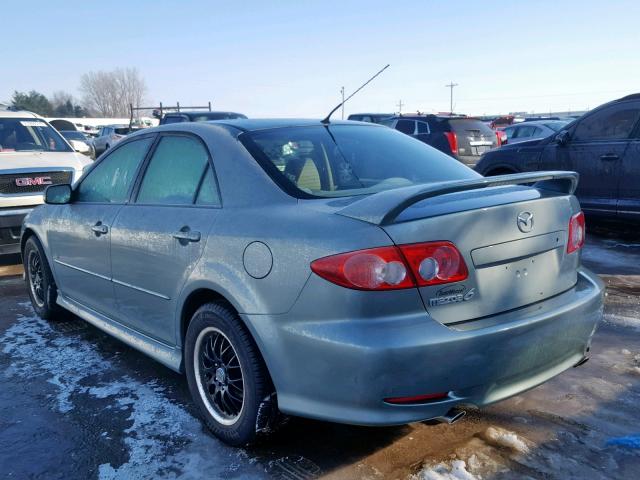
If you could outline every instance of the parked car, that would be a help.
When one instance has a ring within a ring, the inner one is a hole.
[[[164,115],[160,121],[160,125],[173,123],[192,122],[198,122],[215,120],[238,119],[246,119],[247,117],[240,113],[216,111],[182,111],[178,112],[171,112]]]
[[[593,332],[601,316],[603,286],[598,277],[580,266],[580,250],[584,240],[584,217],[573,194],[578,176],[570,172],[538,173],[487,179],[445,154],[394,130],[374,124],[276,119],[272,120],[231,120],[167,125],[130,134],[98,160],[75,187],[59,185],[46,189],[46,204],[26,217],[21,241],[28,288],[34,310],[43,318],[56,317],[61,306],[186,376],[192,397],[210,430],[229,444],[242,445],[271,428],[280,412],[331,421],[365,425],[393,425],[432,419],[450,423],[462,417],[461,404],[486,405],[525,391],[586,360]]]
[[[640,218],[640,94],[634,94],[605,104],[587,113],[577,120],[564,126],[560,131],[549,137],[505,146],[487,153],[477,165],[476,170],[486,176],[537,170],[557,169],[577,171],[580,175],[580,183],[576,193],[586,213],[603,217],[632,220]]]
[[[380,123],[384,120],[394,116],[394,113],[358,113],[356,114],[352,114],[348,116],[348,120],[355,121],[360,121],[372,123]]]
[[[473,118],[457,116],[427,115],[418,115],[414,116],[397,116],[382,121],[381,123],[413,137],[459,160],[468,166],[473,167],[477,162],[482,154],[491,149],[499,146],[498,135],[490,127],[480,120]]]
[[[93,146],[93,141],[88,139],[86,135],[79,131],[73,130],[63,130],[59,132],[70,144],[74,149],[74,150],[87,156],[92,159],[96,159],[94,144]]]
[[[500,142],[503,144],[510,143],[512,144],[535,139],[545,138],[559,131],[559,130],[570,122],[562,120],[538,120],[536,121],[528,121],[521,123],[512,125],[503,129],[506,135],[506,141]]]
[[[113,146],[129,134],[140,129],[141,128],[130,127],[127,125],[107,125],[101,127],[97,136],[93,140],[93,145],[95,150],[95,154],[99,155]]]
[[[30,210],[44,201],[42,193],[47,186],[58,183],[70,183],[76,180],[90,161],[86,156],[75,153],[68,143],[41,117],[31,112],[8,110],[0,110],[0,255],[20,253],[20,231],[23,219]]]

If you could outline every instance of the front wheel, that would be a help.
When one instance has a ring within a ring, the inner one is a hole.
[[[193,316],[188,328],[185,340],[185,367],[190,392],[208,428],[219,438],[230,445],[239,446],[253,442],[259,430],[268,430],[277,411],[273,389],[265,364],[253,340],[235,313],[225,305],[218,303],[208,303],[199,308]]]
[[[57,293],[57,288],[50,268],[42,247],[40,243],[36,237],[32,236],[27,240],[23,253],[23,261],[25,273],[25,278],[27,283],[29,295],[34,310],[42,319],[50,319],[60,312],[60,309],[56,303]]]

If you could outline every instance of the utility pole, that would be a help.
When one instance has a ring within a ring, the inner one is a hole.
[[[402,106],[405,105],[402,101],[403,100],[399,100],[398,104],[395,106],[398,106],[398,113],[401,114],[402,112]]]
[[[454,84],[452,80],[450,84],[445,85],[445,87],[450,88],[450,114],[453,114],[453,88],[459,85],[460,84],[455,83]]]
[[[344,109],[345,93],[345,89],[343,85],[341,88],[342,103],[341,110],[341,117],[343,121],[344,119]]]

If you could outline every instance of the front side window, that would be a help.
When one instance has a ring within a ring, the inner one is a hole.
[[[312,196],[331,197],[361,195],[401,187],[435,182],[479,178],[478,174],[458,161],[418,140],[392,129],[371,125],[331,125],[329,126],[287,127],[243,133],[239,138],[252,155],[284,190],[295,196],[306,197]]]
[[[23,151],[67,152],[72,151],[71,149],[56,130],[43,120],[35,118],[2,118],[0,121],[0,153]]]
[[[589,115],[579,122],[574,133],[574,139],[579,141],[608,140],[625,139],[629,137],[640,116],[640,107],[636,104],[627,104],[614,105]]]
[[[151,204],[184,205],[190,205],[194,203],[199,188],[204,179],[208,163],[208,152],[201,142],[193,138],[185,136],[165,136],[160,141],[150,161],[141,184],[136,203]]]
[[[130,187],[153,139],[149,137],[131,142],[123,145],[114,150],[96,165],[77,188],[76,201],[81,202],[114,203],[124,203],[128,198]]]

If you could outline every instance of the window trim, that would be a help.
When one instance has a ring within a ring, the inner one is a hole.
[[[157,140],[157,133],[148,133],[130,139],[126,139],[118,143],[108,151],[109,153],[101,157],[92,164],[89,167],[78,180],[72,191],[71,204],[94,205],[126,205],[130,203],[133,190],[139,176],[142,167],[145,163]],[[133,142],[146,139],[147,138],[153,138],[143,158],[134,175],[134,180],[129,188],[124,202],[85,202],[77,200],[78,190],[81,185],[89,174],[103,162],[119,149]]]
[[[151,146],[149,152],[145,158],[138,173],[129,197],[129,204],[133,206],[184,208],[194,208],[219,209],[223,208],[223,201],[218,178],[211,153],[205,141],[198,135],[194,133],[185,131],[168,131],[158,133],[157,137]],[[217,190],[218,198],[218,205],[210,205],[196,204],[200,188],[202,184],[207,171],[206,167],[199,181],[195,196],[192,204],[145,203],[138,203],[137,200],[142,182],[152,158],[155,153],[160,142],[164,137],[185,137],[193,139],[201,144],[207,155],[207,166],[211,168]]]

